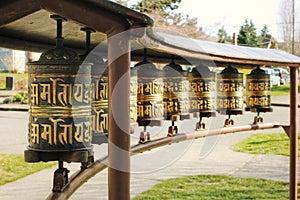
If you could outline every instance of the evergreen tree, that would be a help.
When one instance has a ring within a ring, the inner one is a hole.
[[[241,26],[238,36],[237,41],[238,39],[238,44],[243,46],[258,47],[260,46],[260,44],[258,40],[258,38],[256,34],[256,29],[251,19],[249,23],[247,19],[246,19],[244,23],[245,24]]]
[[[271,43],[272,35],[270,35],[268,29],[267,25],[264,25],[264,26],[261,31],[261,35],[258,38],[260,44],[261,44],[260,46],[265,48],[269,47]]]
[[[224,27],[222,27],[222,28],[218,30],[218,36],[219,40],[218,41],[219,43],[232,42],[232,39],[228,35]]]

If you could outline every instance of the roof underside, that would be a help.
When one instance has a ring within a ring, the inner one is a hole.
[[[148,27],[145,35],[141,38],[132,40],[132,59],[138,61],[143,57],[143,51],[144,47],[149,49],[147,53],[148,59],[157,62],[168,62],[173,56],[177,62],[188,64],[197,64],[202,61],[207,61],[215,63],[219,65],[230,63],[240,65],[269,65],[300,66],[300,58],[280,50],[244,47],[198,40],[193,39],[180,36],[157,32],[152,27],[152,20],[147,16],[124,7],[112,2],[103,0],[62,0],[58,1],[48,0],[5,0],[0,3],[0,46],[7,48],[38,52],[42,52],[54,46],[56,34],[56,22],[50,18],[50,14],[58,14],[69,19],[63,25],[63,34],[65,46],[82,53],[85,47],[85,33],[79,29],[87,26],[97,30],[92,35],[91,42],[94,46],[100,44],[104,56],[106,55],[107,47],[107,35],[116,28],[123,28],[132,29],[144,27]]]

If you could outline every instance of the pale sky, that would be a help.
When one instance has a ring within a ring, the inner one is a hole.
[[[198,25],[203,28],[206,33],[212,35],[216,35],[218,30],[223,26],[230,36],[234,32],[238,33],[240,28],[244,23],[245,19],[252,20],[259,34],[264,24],[268,25],[269,33],[278,39],[280,39],[281,31],[279,27],[280,21],[280,10],[281,0],[182,0],[182,2],[180,3],[178,11],[184,14],[188,14],[192,17],[198,17]],[[299,0],[295,0],[296,8],[296,14],[299,9],[299,5],[297,5]],[[134,4],[138,0],[130,0],[128,4]]]
[[[256,27],[259,33],[265,23],[268,26],[269,32],[272,36],[279,37],[278,25],[280,22],[280,16],[279,18],[281,0],[182,0],[178,10],[182,13],[188,14],[192,17],[198,17],[198,25],[204,28],[204,31],[210,34],[216,34],[219,28],[224,27],[228,34],[232,34],[234,32],[238,33],[241,26],[243,25],[246,18],[249,20],[252,19],[253,23]]]

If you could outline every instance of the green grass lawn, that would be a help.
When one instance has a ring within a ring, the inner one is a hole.
[[[290,84],[286,84],[286,85],[277,86],[273,86],[271,89],[271,96],[288,96],[290,93]],[[298,91],[300,91],[300,83],[298,86]]]
[[[134,200],[147,200],[170,199],[174,200],[187,199],[191,200],[206,199],[212,200],[215,199],[230,200],[234,199],[238,200],[243,199],[288,199],[288,184],[287,182],[250,178],[239,178],[226,176],[204,175],[199,176],[181,177],[182,178],[171,179],[164,181],[160,184],[134,198]],[[248,138],[232,146],[232,149],[236,151],[255,154],[268,154],[289,156],[289,137],[284,133],[275,133],[273,134],[253,134]]]
[[[268,199],[274,199],[279,200],[284,199],[288,199],[289,194],[288,193],[289,186],[287,182],[269,180],[253,178],[241,178],[225,176],[205,175],[200,175],[198,176],[189,176],[166,180],[134,198],[133,200],[184,200],[203,200],[230,200],[253,199],[259,199],[263,200]]]
[[[248,138],[232,146],[232,149],[235,151],[253,154],[267,154],[280,155],[289,156],[289,144],[290,144],[288,136],[284,133],[274,133],[272,134],[254,134],[252,135]]]
[[[0,185],[15,181],[16,180],[26,176],[33,173],[40,171],[40,170],[54,166],[57,162],[50,162],[44,163],[46,162],[34,163],[28,163],[24,161],[24,155],[14,154],[0,154]]]

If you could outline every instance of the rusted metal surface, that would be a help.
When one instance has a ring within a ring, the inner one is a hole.
[[[228,127],[218,129],[206,130],[202,130],[193,132],[185,133],[180,133],[172,137],[168,137],[158,138],[154,140],[151,140],[145,143],[131,146],[130,155],[134,155],[142,152],[157,148],[162,146],[180,142],[187,140],[195,139],[215,135],[233,133],[253,130],[277,128],[281,127],[281,124],[276,122],[272,123],[253,124]],[[72,175],[69,179],[68,187],[65,187],[65,190],[59,193],[54,192],[49,195],[47,199],[50,200],[63,200],[68,198],[83,184],[88,180],[98,173],[105,169],[107,166],[108,161],[107,157],[105,157],[96,161],[88,168],[77,172]]]
[[[290,125],[289,129],[290,147],[290,187],[289,196],[290,200],[293,200],[298,199],[298,68],[295,68],[291,67],[290,70]]]

